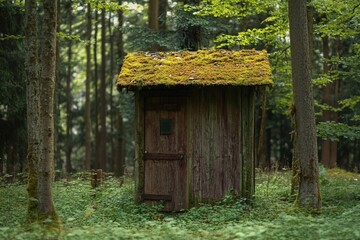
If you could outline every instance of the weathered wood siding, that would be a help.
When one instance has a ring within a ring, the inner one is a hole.
[[[254,97],[254,87],[227,87],[210,87],[193,90],[188,99],[187,106],[187,135],[188,149],[187,154],[189,167],[188,170],[191,175],[191,180],[187,183],[191,194],[190,201],[194,203],[215,200],[223,197],[228,193],[249,197],[253,194],[254,163],[254,135],[253,113]]]
[[[165,210],[179,210],[201,202],[209,202],[220,199],[228,193],[248,198],[252,197],[254,192],[254,105],[255,87],[242,87],[224,86],[222,87],[202,87],[187,89],[148,90],[136,93],[136,123],[137,127],[136,136],[136,191],[138,200],[166,200]],[[174,120],[172,135],[160,136],[159,122],[161,118]]]

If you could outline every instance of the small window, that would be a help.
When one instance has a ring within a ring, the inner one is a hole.
[[[160,122],[160,135],[171,135],[172,133],[172,120],[170,119],[161,119]]]

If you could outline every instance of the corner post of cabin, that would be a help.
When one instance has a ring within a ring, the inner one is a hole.
[[[144,99],[142,94],[140,90],[136,90],[135,93],[135,199],[138,203],[142,201],[142,195],[144,192],[144,135]]]
[[[241,196],[249,200],[253,197],[255,189],[255,168],[254,160],[255,162],[254,143],[254,116],[255,92],[253,87],[246,87],[242,89],[242,110],[241,108],[242,116],[241,128],[242,130],[242,150],[243,154],[242,165],[243,166],[241,174],[242,179]]]

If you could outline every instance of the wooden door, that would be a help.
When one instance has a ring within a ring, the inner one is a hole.
[[[164,201],[165,204],[164,211],[180,210],[187,207],[187,190],[186,185],[187,181],[186,166],[186,161],[185,110],[184,98],[176,97],[146,97],[144,102],[145,112],[144,124],[145,138],[144,155],[145,169],[144,190],[143,199],[148,202],[153,202]]]

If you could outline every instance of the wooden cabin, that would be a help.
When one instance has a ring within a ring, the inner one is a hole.
[[[117,84],[119,89],[124,88],[135,92],[136,155],[135,164],[135,188],[137,201],[151,202],[164,201],[166,211],[186,209],[201,202],[211,202],[221,199],[227,194],[248,198],[254,195],[254,160],[255,156],[254,139],[254,101],[257,89],[272,84],[271,72],[266,51],[245,50],[241,51],[211,50],[201,50],[196,52],[185,51],[160,53],[133,53],[126,56]]]

